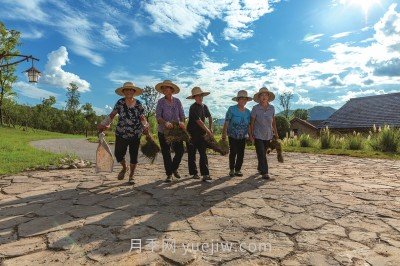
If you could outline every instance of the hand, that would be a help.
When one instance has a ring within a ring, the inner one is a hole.
[[[151,135],[149,133],[149,127],[144,127],[143,130],[143,134],[147,135]]]
[[[277,140],[279,140],[279,136],[278,135],[274,135],[274,139]]]
[[[168,122],[166,122],[165,125],[166,128],[170,129],[174,128],[173,127],[172,123]]]
[[[210,130],[207,131],[207,135],[209,135],[212,139],[214,136],[214,135],[212,131]]]
[[[185,130],[185,124],[183,122],[179,122],[179,127],[184,130]]]
[[[103,132],[103,131],[108,129],[110,126],[99,124],[98,123],[97,128],[99,132]]]
[[[253,136],[249,136],[249,140],[252,141],[250,142],[254,144],[254,137]]]

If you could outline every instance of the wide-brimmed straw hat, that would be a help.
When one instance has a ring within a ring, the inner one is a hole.
[[[162,87],[165,86],[167,86],[173,88],[173,94],[175,94],[179,93],[180,89],[176,84],[172,83],[172,81],[168,80],[164,80],[163,82],[159,83],[155,86],[155,88],[158,92],[163,93]]]
[[[210,92],[201,91],[203,90],[199,87],[195,87],[193,88],[192,88],[191,92],[191,96],[188,96],[187,99],[194,99],[195,96],[198,95],[206,96],[210,94]]]
[[[259,92],[254,95],[253,100],[258,103],[259,103],[259,96],[263,93],[268,93],[269,96],[268,101],[270,102],[274,100],[275,98],[275,94],[267,89],[266,87],[262,87],[259,91]]]
[[[247,98],[248,101],[251,101],[252,99],[252,97],[249,97],[247,91],[243,90],[240,90],[237,94],[237,96],[231,99],[234,101],[238,101],[240,97],[241,98]]]
[[[135,91],[134,95],[132,96],[137,96],[142,94],[142,89],[136,86],[134,83],[130,82],[125,82],[122,87],[120,87],[115,90],[115,93],[121,96],[126,96],[123,94],[123,90],[126,89],[134,89]]]

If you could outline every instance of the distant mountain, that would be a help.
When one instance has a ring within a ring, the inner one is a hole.
[[[330,117],[330,116],[337,110],[331,107],[320,106],[316,106],[309,109],[308,108],[309,116],[309,120],[324,120]]]
[[[324,120],[330,117],[330,116],[337,110],[331,107],[321,106],[316,106],[309,109],[308,110],[309,116],[309,120]],[[291,115],[292,114],[294,110],[289,110],[289,115]],[[283,115],[283,112],[281,112],[276,115]]]

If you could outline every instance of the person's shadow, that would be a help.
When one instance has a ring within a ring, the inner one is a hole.
[[[105,256],[114,256],[131,251],[132,239],[144,242],[149,239],[161,240],[168,232],[179,231],[195,232],[196,234],[202,230],[224,229],[230,226],[230,219],[210,219],[209,211],[214,206],[222,203],[226,200],[239,194],[255,190],[260,186],[265,184],[265,181],[255,176],[239,179],[235,182],[225,183],[233,177],[224,176],[215,178],[211,183],[185,178],[172,183],[165,183],[161,180],[134,186],[126,186],[119,181],[104,177],[103,184],[94,187],[84,188],[68,189],[11,200],[0,204],[0,229],[13,228],[18,231],[18,237],[28,237],[46,234],[49,242],[47,247],[54,250],[68,250],[72,252],[78,251],[92,259],[102,261]],[[15,237],[1,240],[0,244],[6,244],[16,241]],[[140,179],[146,177],[136,177]]]

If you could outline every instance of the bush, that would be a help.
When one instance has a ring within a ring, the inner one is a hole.
[[[362,150],[364,147],[364,140],[360,133],[357,133],[357,135],[354,131],[353,135],[347,136],[346,147],[347,149],[352,150]]]
[[[325,127],[327,128],[321,130],[320,135],[320,148],[323,149],[328,149],[333,147],[333,143],[332,136],[330,132],[328,127]]]
[[[313,140],[312,139],[308,134],[306,135],[307,134],[302,134],[299,138],[299,143],[300,147],[312,147]]]
[[[275,119],[276,119],[276,123],[279,137],[280,139],[284,139],[286,136],[286,134],[290,132],[290,123],[288,119],[286,117],[282,116],[276,116]]]
[[[297,138],[297,136],[292,137],[294,138],[290,138],[288,137],[284,138],[282,142],[284,146],[289,147],[297,147],[299,146],[299,142]]]
[[[370,144],[373,149],[377,151],[388,152],[396,152],[399,150],[400,146],[400,130],[396,129],[393,129],[388,126],[385,126],[384,128],[377,133],[376,133],[371,137]]]

